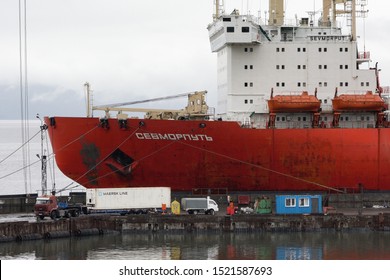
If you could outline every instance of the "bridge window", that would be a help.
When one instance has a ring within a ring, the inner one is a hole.
[[[249,33],[249,27],[242,27],[242,32],[245,33]]]
[[[233,33],[235,31],[234,28],[235,27],[227,27],[227,32],[229,33]]]

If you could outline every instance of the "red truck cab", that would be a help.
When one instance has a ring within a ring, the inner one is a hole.
[[[56,210],[58,209],[57,200],[56,196],[52,195],[44,195],[36,198],[36,204],[34,205],[34,209],[35,215],[41,219],[44,219],[45,216],[50,217],[54,219],[56,216]]]

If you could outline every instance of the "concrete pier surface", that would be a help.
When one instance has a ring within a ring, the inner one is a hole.
[[[217,215],[193,215],[183,214],[179,215],[165,214],[153,214],[120,216],[104,215],[83,215],[79,217],[54,220],[48,219],[39,222],[33,215],[19,214],[9,215],[0,219],[0,242],[26,241],[28,240],[60,238],[87,235],[99,235],[111,233],[154,232],[175,233],[198,232],[259,232],[263,231],[274,232],[343,231],[351,231],[355,230],[366,231],[390,231],[390,208],[371,208],[357,209],[348,208],[331,210],[327,215],[320,214],[314,215],[303,215],[247,214],[227,215],[221,212]]]
[[[390,208],[390,192],[373,192],[351,193],[342,193],[328,194],[323,192],[309,193],[321,195],[323,199],[322,204],[327,205],[335,209],[345,209],[346,212],[354,212],[354,209],[377,209],[377,207],[382,207],[378,209]],[[31,213],[37,197],[39,195],[35,194],[6,195],[0,196],[0,214],[27,213]],[[284,192],[275,193],[273,192],[255,192],[251,193],[246,193],[250,198],[250,206],[252,206],[257,197],[267,196],[272,202],[272,207],[275,211],[275,195],[288,194]],[[227,204],[227,197],[236,203],[238,200],[238,196],[244,194],[242,193],[233,193],[228,195],[210,195],[210,197],[216,201],[221,209],[224,210],[224,208]],[[69,193],[69,196],[58,196],[64,200],[82,204],[86,204],[86,193],[81,191],[79,192],[73,192]],[[179,202],[182,197],[194,196],[190,193],[172,193],[171,197],[177,199]],[[300,194],[310,194],[305,192],[300,192]]]

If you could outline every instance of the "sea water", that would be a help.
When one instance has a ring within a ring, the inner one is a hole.
[[[74,260],[390,260],[390,232],[379,232],[353,231],[351,232],[297,232],[285,233],[281,232],[233,233],[221,233],[209,232],[197,233],[193,232],[175,233],[142,233],[116,234],[71,238],[63,238],[55,240],[46,240],[26,241],[19,243],[0,243],[0,259]]]

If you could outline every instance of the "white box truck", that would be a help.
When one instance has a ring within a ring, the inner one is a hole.
[[[105,188],[87,189],[86,198],[86,205],[89,213],[107,213],[130,214],[144,214],[161,208],[164,203],[168,209],[170,207],[171,199],[171,189],[168,187],[146,187],[142,188]]]
[[[218,205],[214,200],[209,197],[205,198],[182,198],[181,201],[181,205],[183,210],[185,211],[189,214],[196,214],[201,213],[213,215],[215,214],[215,212],[219,211]]]

